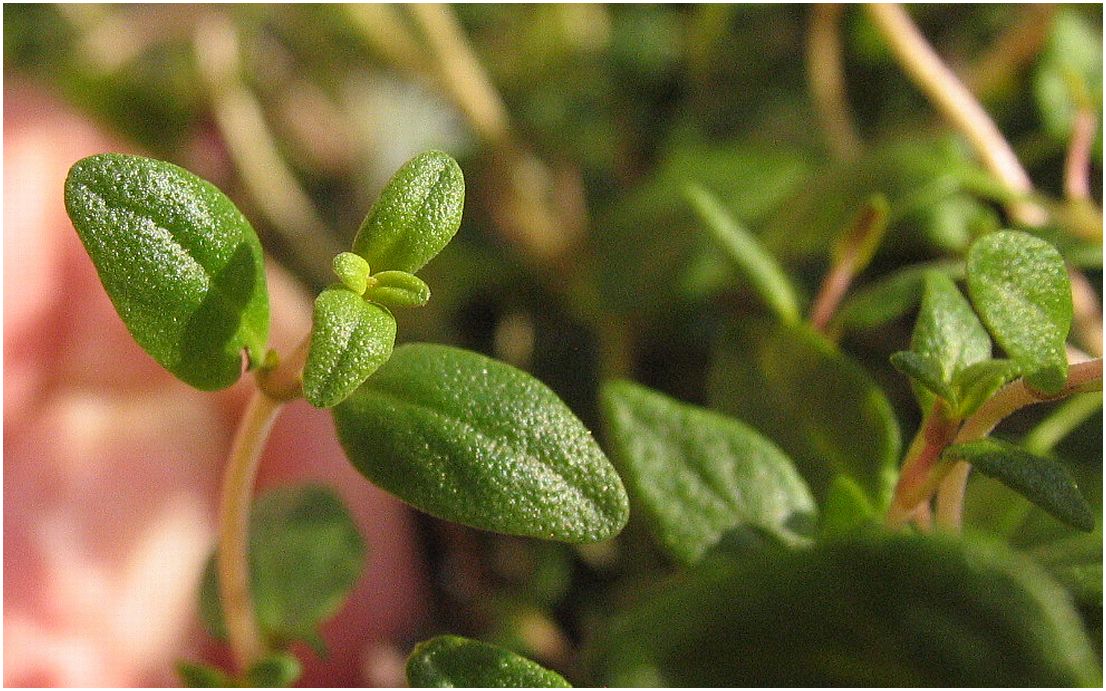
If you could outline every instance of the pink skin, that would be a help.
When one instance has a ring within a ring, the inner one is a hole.
[[[120,686],[178,684],[171,667],[180,658],[227,660],[222,644],[208,639],[198,624],[195,593],[203,565],[213,546],[219,475],[249,384],[245,380],[219,395],[196,392],[167,374],[133,342],[104,293],[64,211],[61,188],[69,165],[87,154],[134,149],[110,140],[66,108],[32,89],[9,81],[4,93],[4,526],[4,684],[11,686]],[[411,512],[359,476],[344,459],[328,415],[299,401],[288,406],[279,419],[262,462],[260,487],[319,480],[336,488],[355,515],[370,552],[366,572],[344,609],[323,630],[331,655],[324,661],[297,647],[306,666],[305,685],[347,686],[403,683],[400,661],[425,614],[425,584],[415,545]],[[285,353],[310,327],[310,297],[270,261],[269,281],[273,314],[272,345]]]

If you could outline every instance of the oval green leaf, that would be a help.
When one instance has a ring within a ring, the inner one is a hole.
[[[988,438],[950,446],[942,452],[942,458],[950,460],[965,460],[981,473],[995,478],[1024,496],[1060,520],[1084,531],[1094,530],[1095,522],[1093,514],[1070,472],[1063,465],[1049,458],[1032,454],[1008,442]]]
[[[367,260],[374,271],[397,270],[415,273],[444,248],[457,231],[461,221],[464,196],[464,179],[460,167],[452,157],[440,151],[428,151],[416,156],[401,167],[387,184],[362,224],[354,240],[353,251]]]
[[[967,367],[989,358],[991,354],[991,339],[969,303],[952,280],[946,275],[937,271],[930,271],[924,277],[924,290],[918,317],[912,334],[911,349],[915,352],[930,358],[938,364],[942,382],[949,385],[955,375]]]
[[[278,648],[295,640],[318,641],[317,626],[337,612],[361,575],[365,552],[365,545],[352,518],[334,491],[318,484],[271,489],[256,499],[250,515],[249,555],[252,594],[259,627],[270,644]],[[200,613],[206,630],[216,638],[225,639],[226,634],[213,556],[207,563],[200,591]]]
[[[805,550],[782,550],[746,555],[741,561],[708,561],[638,596],[633,607],[615,616],[598,636],[590,654],[597,684],[615,686],[745,687],[913,687],[1098,686],[1101,682],[1100,663],[1066,592],[1036,564],[997,543],[937,536],[885,535],[864,531]]]
[[[373,285],[366,294],[366,298],[391,306],[400,307],[412,307],[426,305],[430,298],[430,289],[428,285],[415,275],[402,271],[384,271],[372,276]]]
[[[409,685],[414,688],[568,688],[572,686],[562,676],[504,648],[457,636],[443,635],[418,644],[408,658],[406,668]]]
[[[269,326],[269,311],[262,249],[254,231],[232,202],[213,185],[174,165],[148,158],[118,154],[101,154],[82,159],[72,166],[65,184],[65,208],[97,270],[106,291],[132,336],[155,360],[181,380],[201,390],[218,390],[232,385],[240,376],[243,350],[248,351],[251,364],[259,363],[265,352]]]
[[[1046,393],[1055,393],[1064,385],[1067,373],[1067,358],[1065,346],[1073,315],[1072,294],[1063,259],[1056,249],[1043,240],[1019,231],[1002,231],[983,236],[972,245],[967,256],[967,282],[972,302],[993,336],[1011,358],[1020,365],[1027,383]]]
[[[789,460],[775,445],[744,424],[713,412],[679,402],[647,388],[625,381],[608,382],[601,390],[601,408],[611,444],[612,457],[663,548],[677,560],[688,565],[697,561],[729,531],[746,525],[757,528],[791,543],[803,543],[814,524],[815,505],[808,489]]]
[[[332,264],[332,270],[346,288],[358,295],[363,295],[367,288],[371,269],[367,261],[360,256],[351,252],[342,252],[334,257]]]
[[[713,407],[746,422],[777,444],[793,461],[817,499],[822,501],[834,476],[846,475],[862,488],[876,507],[886,506],[893,485],[900,446],[900,433],[895,415],[885,396],[862,368],[804,324],[787,325],[774,320],[749,317],[722,330],[708,377],[708,397]]]
[[[417,508],[444,519],[491,531],[577,543],[594,542],[612,538],[628,520],[628,500],[618,475],[585,426],[551,390],[525,372],[473,352],[432,344],[409,344],[397,348],[388,362],[333,412],[340,440],[354,466],[368,479]]]
[[[344,287],[335,287],[323,291],[315,300],[311,342],[303,374],[303,391],[308,402],[319,408],[333,407],[346,398],[388,359],[392,353],[397,329],[395,319],[385,307],[369,302]]]

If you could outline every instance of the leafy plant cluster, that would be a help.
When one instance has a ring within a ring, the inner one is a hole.
[[[442,616],[431,638],[411,650],[406,673],[413,686],[718,685],[1099,685],[1101,678],[1100,360],[1085,335],[1079,285],[1101,279],[1101,217],[1093,197],[1012,189],[981,165],[966,142],[917,120],[921,102],[905,83],[887,87],[857,105],[873,141],[845,155],[827,156],[804,125],[806,86],[784,47],[730,34],[800,31],[799,14],[703,6],[682,13],[653,7],[612,12],[603,61],[584,46],[588,9],[533,8],[528,21],[502,8],[462,8],[461,14],[528,142],[482,140],[486,154],[461,159],[485,212],[466,208],[465,220],[511,241],[515,256],[458,235],[466,186],[457,162],[437,150],[418,155],[397,171],[332,269],[336,281],[318,293],[311,334],[294,354],[271,352],[262,247],[250,224],[221,191],[173,164],[112,153],[76,163],[66,184],[67,208],[111,298],[135,339],[177,378],[204,390],[224,388],[250,370],[262,397],[299,397],[331,412],[349,461],[369,480],[431,516],[500,534],[481,536],[481,556],[495,576],[474,616]],[[331,489],[309,485],[260,495],[249,512],[249,587],[263,650],[232,673],[189,662],[179,669],[189,685],[287,685],[300,674],[289,644],[302,640],[325,652],[316,627],[336,612],[358,578],[367,548]],[[1083,15],[1064,7],[1051,17],[1036,61],[1010,92],[992,86],[987,99],[1036,179],[1055,176],[1079,112],[1101,115],[1101,46]],[[542,218],[550,195],[528,154],[571,160],[590,204],[587,237],[560,259],[500,214]],[[441,333],[401,311],[418,305],[479,318],[489,296],[502,325],[513,309],[536,315],[530,355],[507,365],[513,351],[457,327],[441,339],[470,348],[403,341],[396,322],[418,333]],[[884,39],[858,11],[840,23],[865,84],[896,83]],[[234,643],[215,554],[205,575],[200,609],[209,632]],[[536,644],[526,628],[536,620],[560,630],[572,653]],[[296,41],[284,15],[271,22],[306,62],[334,66]],[[516,29],[519,51],[496,52],[494,36]],[[976,30],[996,17],[974,8],[959,11]],[[1095,134],[1087,152],[1093,171],[1101,167],[1101,143]],[[1019,203],[1044,210],[1046,223],[1027,222]],[[731,88],[761,79],[769,92]],[[924,8],[916,14],[928,30],[938,22]],[[751,123],[734,139],[733,120]]]

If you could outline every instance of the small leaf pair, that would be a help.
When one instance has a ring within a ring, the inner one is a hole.
[[[413,275],[448,244],[460,225],[465,187],[462,172],[454,159],[439,151],[428,151],[408,161],[389,181],[363,223],[353,243],[353,251],[337,255],[333,267],[342,284],[325,289],[315,301],[310,347],[303,373],[304,396],[314,407],[331,408],[345,399],[391,356],[396,336],[396,321],[387,306],[421,306],[429,300],[430,290],[422,280]],[[370,268],[384,270],[370,275]]]

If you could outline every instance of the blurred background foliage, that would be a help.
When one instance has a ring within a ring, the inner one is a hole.
[[[398,312],[401,339],[461,344],[529,370],[558,392],[592,429],[599,429],[595,390],[603,378],[628,377],[685,400],[703,405],[716,342],[728,323],[763,311],[704,233],[684,193],[692,182],[711,192],[777,256],[797,283],[806,308],[831,263],[832,246],[873,193],[889,201],[890,227],[871,264],[857,277],[828,333],[884,390],[906,435],[919,421],[906,379],[892,370],[886,356],[908,344],[922,264],[962,273],[959,260],[974,236],[1012,223],[1002,207],[1004,191],[904,74],[866,14],[858,7],[687,5],[460,5],[455,7],[346,5],[6,5],[4,71],[9,82],[41,84],[138,149],[186,167],[222,186],[252,220],[268,250],[315,291],[330,282],[329,259],[348,244],[380,187],[403,161],[425,148],[441,148],[460,160],[469,190],[459,236],[423,273],[434,294],[428,308]],[[1078,112],[1102,119],[1102,6],[920,5],[909,10],[925,36],[985,105],[1055,214],[1041,230],[1087,278],[1092,300],[1101,294],[1101,134],[1091,148],[1090,201],[1074,202],[1064,194],[1064,163]],[[616,542],[581,548],[486,534],[421,518],[437,596],[432,632],[447,630],[506,645],[561,671],[576,682],[603,683],[577,653],[610,611],[674,569],[636,520]],[[990,479],[974,479],[968,499],[967,528],[997,535],[1026,551],[1044,551],[1041,561],[1069,586],[1091,631],[1101,631],[1101,528],[1082,538]],[[1067,460],[1101,517],[1101,405],[1091,401],[1056,424],[1075,429],[1047,447]],[[810,87],[826,77],[826,34],[839,42],[845,87],[835,105]],[[1022,413],[1001,429],[1007,436],[1021,436],[1060,413],[1046,408]]]

